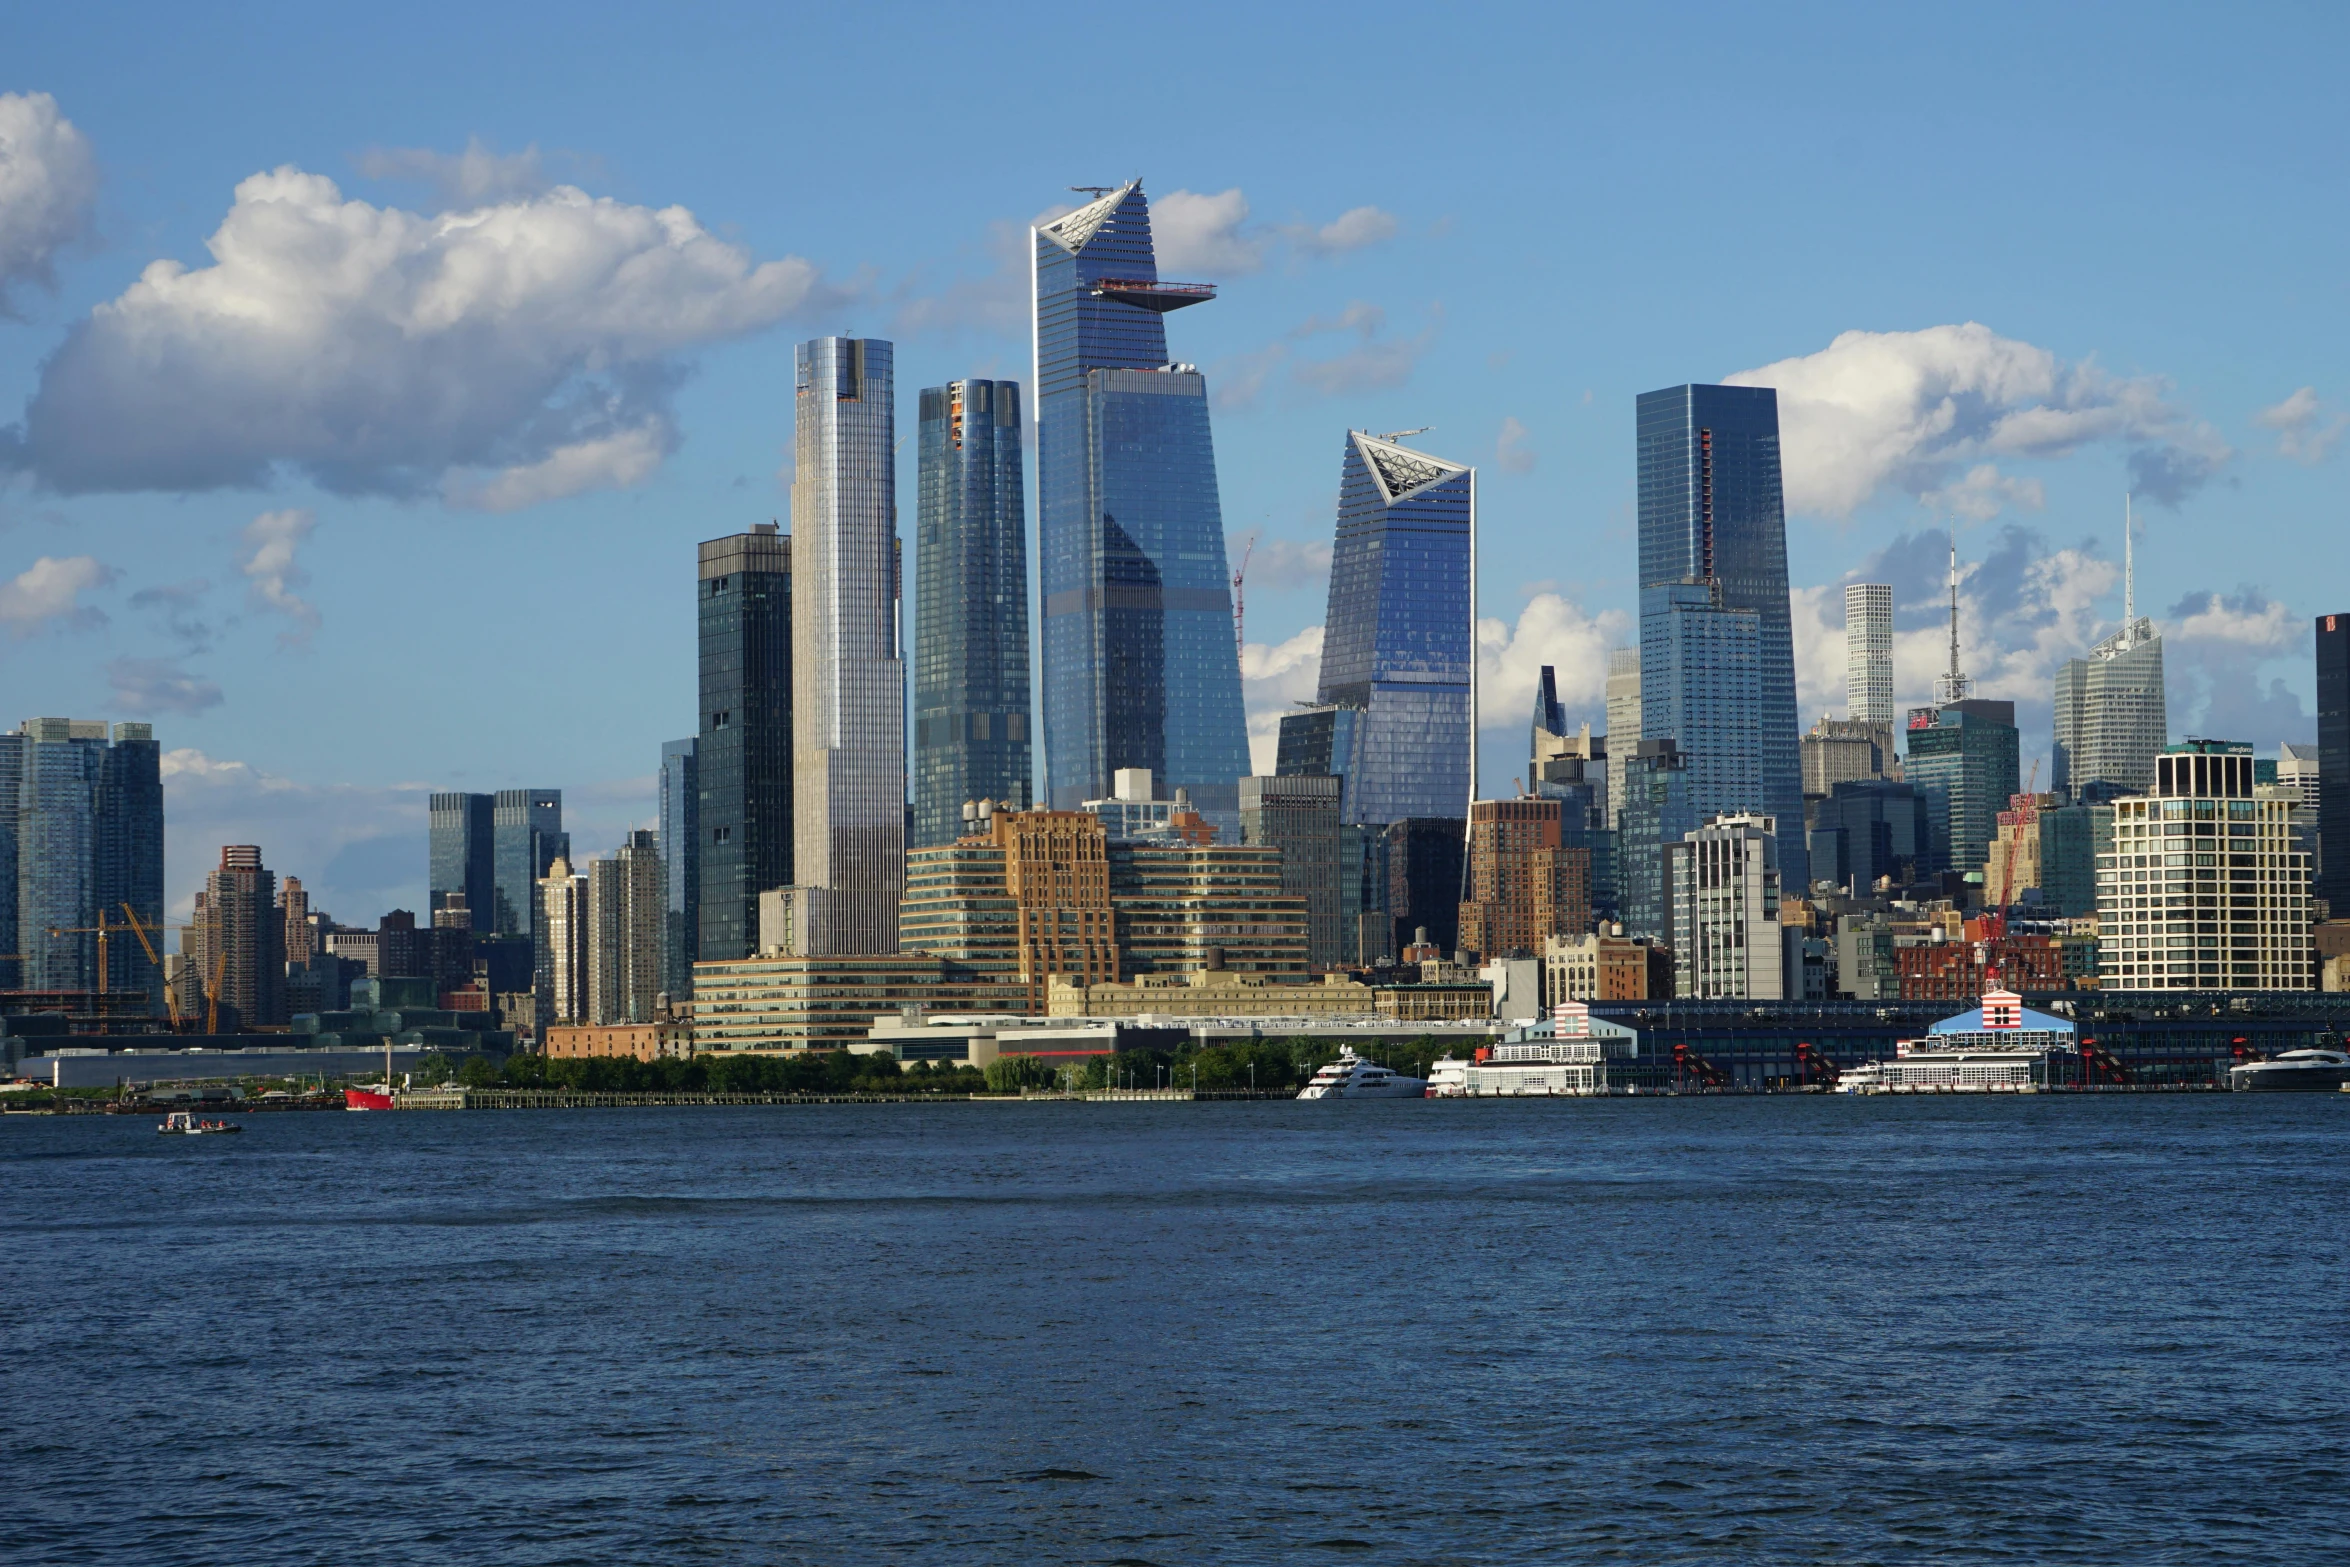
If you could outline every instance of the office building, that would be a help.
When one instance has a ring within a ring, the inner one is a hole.
[[[1591,927],[1589,900],[1590,859],[1588,848],[1565,848],[1561,841],[1562,801],[1523,798],[1474,802],[1469,817],[1469,887],[1460,907],[1458,939],[1461,948],[1492,958],[1542,953],[1550,936],[1578,935]]]
[[[1882,749],[1890,752],[1895,699],[1892,653],[1893,635],[1893,589],[1887,584],[1852,583],[1844,587],[1847,669],[1847,719],[1853,723],[1869,725],[1878,732]]]
[[[1801,739],[1800,750],[1804,796],[1809,800],[1829,795],[1836,783],[1886,777],[1891,727],[1886,726],[1881,741],[1878,726],[1857,720],[1842,720],[1824,717]]]
[[[492,842],[494,873],[494,930],[499,934],[534,936],[538,884],[557,859],[569,857],[569,839],[562,827],[561,791],[551,789],[498,790],[492,798]]]
[[[1812,804],[1808,859],[1817,882],[1825,882],[1854,897],[1866,896],[1882,879],[1901,890],[1921,879],[1920,864],[1929,859],[1926,817],[1915,785],[1906,781],[1861,779],[1837,781],[1825,797]]]
[[[1550,937],[1545,948],[1545,992],[1553,1007],[1563,1001],[1625,1001],[1673,998],[1674,964],[1670,949],[1642,938],[1625,937],[1618,926],[1600,931]]]
[[[126,907],[153,931],[163,919],[163,803],[159,748],[148,725],[34,717],[0,738],[0,989],[55,992],[145,993],[153,1010],[163,1010],[162,970],[129,933],[108,940],[102,987],[98,926],[126,927]]]
[[[1065,975],[1084,985],[1115,980],[1120,972],[1108,864],[1108,841],[1101,816],[1091,812],[1001,811],[980,801],[959,824],[966,830],[951,844],[922,846],[909,852],[906,895],[900,909],[900,951],[938,957],[971,984],[999,987],[997,1005],[1029,1015],[1043,1015],[1050,978]]]
[[[588,878],[588,915],[593,942],[588,958],[588,1001],[586,1021],[598,1024],[649,1023],[658,1016],[657,1001],[663,990],[662,968],[666,930],[666,885],[655,833],[639,829],[630,832],[613,857],[590,862]]]
[[[492,933],[497,927],[497,885],[495,798],[488,793],[434,792],[428,798],[428,914],[436,920],[445,908],[463,908],[470,928]]]
[[[2317,816],[2319,871],[2315,896],[2338,917],[2350,916],[2350,613],[2317,616],[2315,622],[2315,670],[2319,806]]]
[[[319,935],[312,922],[308,896],[299,878],[288,876],[277,893],[282,930],[282,950],[286,963],[305,963],[317,949]]]
[[[1629,936],[1663,942],[1671,939],[1669,892],[1664,850],[1698,826],[1685,759],[1671,739],[1644,739],[1635,743],[1624,764],[1624,798],[1618,812],[1617,876],[1622,922]]]
[[[2087,657],[2067,661],[2054,679],[2051,788],[2073,800],[2100,798],[2094,787],[2103,783],[2115,794],[2145,794],[2152,786],[2156,757],[2168,739],[2162,642],[2151,620],[2136,615],[2134,592],[2134,531],[2125,505],[2125,600],[2122,627],[2096,645]]]
[[[2037,821],[2040,902],[2044,913],[2055,918],[2074,919],[2097,914],[2097,867],[2102,856],[2111,853],[2115,808],[2109,804],[2062,805],[2040,811]]]
[[[541,1030],[556,1024],[584,1024],[594,1021],[591,1009],[591,974],[596,944],[587,876],[574,875],[567,857],[558,856],[538,884],[539,900],[533,935],[537,955],[536,1022]]]
[[[1964,873],[1980,870],[1986,862],[1999,811],[2020,788],[2019,743],[2012,702],[1963,697],[1937,706],[1912,710],[1906,735],[1908,751],[1903,774],[1925,804],[1928,865],[1920,870]]]
[[[1218,829],[1194,808],[1186,789],[1176,788],[1172,801],[1155,798],[1153,775],[1146,769],[1125,768],[1113,774],[1113,793],[1107,798],[1082,802],[1082,810],[1100,820],[1109,843],[1209,844],[1217,840]]]
[[[1637,400],[1639,565],[1641,592],[1642,740],[1674,739],[1686,764],[1691,801],[1701,817],[1755,811],[1792,824],[1803,817],[1776,392],[1768,388],[1686,385],[1643,394]],[[1801,833],[1790,833],[1779,846],[1780,869],[1793,890],[1808,887]]]
[[[2020,793],[2011,797],[2006,808],[1997,813],[1994,836],[1988,848],[1984,880],[1984,900],[1987,907],[2008,907],[2019,904],[2037,905],[2043,903],[2045,873],[2042,826],[2043,816],[2063,803],[2061,796],[2053,793]]]
[[[2158,754],[2152,793],[2115,801],[2112,849],[2098,864],[2099,976],[2103,990],[2307,990],[2315,985],[2309,862],[2291,841],[2295,798],[2281,786],[2256,784],[2251,745],[2191,738]]]
[[[692,965],[699,956],[700,828],[700,785],[696,739],[684,739],[663,744],[659,778],[659,848],[664,892],[661,989],[680,1005],[691,1000]]]
[[[1741,813],[1715,817],[1667,849],[1677,999],[1785,1000],[1787,945],[1780,921],[1781,890],[1776,824],[1771,817]]]
[[[920,393],[914,666],[913,845],[949,844],[961,833],[960,807],[981,798],[1027,807],[1033,778],[1030,743],[1031,685],[1020,387],[1015,381],[972,379],[924,390]]]
[[[1605,687],[1608,792],[1610,819],[1607,826],[1618,827],[1625,785],[1623,759],[1635,750],[1642,736],[1640,648],[1632,647],[1611,649]]]
[[[1566,733],[1563,708],[1556,699],[1553,667],[1544,665],[1539,673],[1527,786],[1533,797],[1558,801],[1561,806],[1561,847],[1586,851],[1589,865],[1589,896],[1593,917],[1605,922],[1620,919],[1620,888],[1617,870],[1618,838],[1610,792],[1612,762],[1607,736],[1595,736],[1586,722],[1575,734]]]
[[[1375,825],[1462,810],[1471,796],[1475,667],[1473,585],[1476,483],[1474,470],[1360,431],[1350,431],[1344,451],[1316,710],[1283,718],[1283,751],[1294,755],[1314,748],[1292,743],[1291,726],[1329,736],[1327,754],[1297,756],[1296,771],[1344,777],[1343,820]]]
[[[1393,944],[1397,950],[1421,941],[1447,956],[1459,949],[1459,911],[1464,890],[1467,831],[1465,817],[1410,818],[1388,824],[1384,834],[1387,871],[1387,912],[1393,928]]]
[[[894,952],[905,849],[904,671],[899,626],[899,560],[895,523],[892,345],[881,340],[825,337],[800,344],[795,352],[796,394],[793,573],[794,884],[810,891],[804,950],[813,955]]]
[[[1220,969],[1290,982],[1302,981],[1309,974],[1306,899],[1285,889],[1280,850],[1261,846],[1111,841],[1106,848],[1121,970],[1124,975],[1188,973]]]
[[[1341,781],[1335,776],[1253,776],[1241,779],[1239,797],[1244,843],[1280,851],[1283,890],[1304,899],[1307,917],[1308,967],[1317,972],[1333,968],[1353,957],[1343,929],[1345,871],[1352,870],[1359,884],[1361,871],[1342,862]]]
[[[759,893],[794,880],[793,693],[793,539],[764,523],[745,533],[702,542],[698,548],[698,609],[700,716],[693,765],[698,782],[697,962],[749,957],[757,948]]]
[[[1143,768],[1188,795],[1229,844],[1237,834],[1237,781],[1251,771],[1205,381],[1195,367],[1170,360],[1164,315],[1213,297],[1213,287],[1158,279],[1147,200],[1137,179],[1033,230],[1044,741],[1051,803],[1064,810],[1107,795],[1118,768]]]
[[[224,1030],[272,1028],[289,1022],[284,993],[285,969],[283,911],[277,906],[275,877],[262,863],[261,849],[253,846],[223,846],[219,867],[208,875],[201,915],[203,961],[210,966],[204,981],[218,996]]]

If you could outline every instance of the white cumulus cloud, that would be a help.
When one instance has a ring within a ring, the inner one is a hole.
[[[1399,232],[1396,217],[1375,206],[1358,206],[1325,223],[1251,224],[1251,207],[1242,191],[1236,187],[1210,194],[1179,190],[1151,199],[1151,223],[1154,251],[1161,270],[1169,275],[1242,276],[1261,270],[1285,243],[1295,257],[1314,259],[1336,256],[1384,242]]]
[[[1528,442],[1528,430],[1515,416],[1505,416],[1496,439],[1495,459],[1498,466],[1509,472],[1522,474],[1533,470],[1537,462],[1537,454]]]
[[[80,596],[108,583],[115,573],[90,556],[42,557],[14,578],[0,581],[0,622],[21,639],[52,624],[77,628],[105,624],[106,616],[94,606],[82,605]]]
[[[1603,709],[1609,650],[1627,640],[1633,625],[1630,615],[1613,609],[1594,614],[1556,592],[1544,591],[1529,597],[1514,625],[1495,617],[1477,621],[1479,673],[1479,727],[1486,730],[1527,724],[1542,665],[1554,667],[1559,699],[1568,711]]]
[[[2205,483],[2234,453],[2211,426],[2167,400],[2169,387],[2157,376],[2113,376],[2090,361],[2064,363],[2054,353],[1972,322],[1904,332],[1845,331],[1824,350],[1726,376],[1726,383],[1777,388],[1788,509],[1842,519],[1888,488],[1921,495],[1945,490],[1953,473],[1967,472],[1952,500],[1983,516],[2022,496],[2005,487],[1996,460],[2061,458],[2087,445],[2111,442],[2128,448],[2132,487],[2140,494],[2172,505]]]
[[[453,206],[536,194],[549,186],[538,147],[534,144],[515,154],[497,154],[474,135],[461,153],[450,154],[427,148],[370,148],[354,160],[361,173],[371,178],[420,181],[433,187],[446,205]]]
[[[2279,455],[2310,465],[2325,461],[2350,427],[2350,413],[2327,407],[2312,388],[2305,385],[2277,404],[2257,412],[2255,422],[2277,432]]]
[[[128,712],[143,716],[165,713],[195,713],[223,703],[222,689],[215,683],[187,672],[174,659],[121,657],[107,663],[106,672],[116,706]]]
[[[346,199],[331,180],[289,166],[243,180],[200,269],[163,259],[77,327],[45,367],[8,457],[57,491],[197,490],[265,484],[283,468],[339,493],[423,494],[441,486],[515,501],[566,493],[565,481],[618,482],[638,472],[646,441],[668,441],[668,403],[685,350],[758,331],[830,297],[811,263],[795,258],[763,262],[707,232],[683,207],[656,209],[592,197],[571,186],[433,216]]]
[[[1329,540],[1299,542],[1285,539],[1257,539],[1247,555],[1246,584],[1279,590],[1296,589],[1326,583],[1332,565],[1333,547]],[[1240,563],[1247,541],[1226,536],[1227,559]]]
[[[288,509],[261,514],[241,532],[248,549],[238,564],[249,583],[248,598],[255,609],[284,615],[293,624],[279,639],[286,645],[307,645],[321,623],[317,609],[293,591],[309,582],[308,574],[297,564],[299,548],[315,528],[315,516],[306,509]]]
[[[1277,644],[1249,643],[1243,648],[1241,661],[1244,701],[1247,712],[1252,771],[1270,775],[1276,764],[1280,718],[1302,702],[1311,702],[1316,696],[1324,628],[1316,624]]]
[[[98,182],[97,164],[88,138],[59,112],[55,98],[46,93],[0,93],[0,317],[13,315],[11,288],[27,284],[53,289],[55,257],[88,235]]]

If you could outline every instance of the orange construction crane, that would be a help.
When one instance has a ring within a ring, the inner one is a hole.
[[[2001,881],[1997,904],[1986,912],[1984,929],[1987,957],[1991,960],[1985,975],[1985,989],[1999,979],[1998,958],[2007,933],[2008,912],[2013,892],[2015,864],[2021,844],[2021,828],[2036,821],[2037,809],[2033,802],[2040,760],[2035,756],[2025,791],[2011,798],[2009,811],[2000,813],[2001,825],[2014,826],[2020,830],[2009,842],[2007,852],[2003,857]]]
[[[1233,592],[1236,644],[1236,656],[1245,659],[1245,604],[1243,590],[1245,572],[1258,535],[1252,531],[1245,541],[1240,561],[1232,573],[1231,584]]]
[[[145,926],[127,901],[121,906],[131,929],[160,974],[165,967]],[[163,988],[168,1012],[174,1033],[184,1031],[185,1022],[179,1008],[175,987],[167,983]],[[169,926],[160,922],[155,928],[158,935]],[[194,928],[187,925],[178,928]]]
[[[97,938],[98,979],[97,992],[102,995],[110,991],[108,946],[109,936],[131,930],[131,926],[119,923],[109,923],[105,912],[100,910],[98,926],[73,928],[49,927],[48,934],[53,937],[69,934],[95,934]]]

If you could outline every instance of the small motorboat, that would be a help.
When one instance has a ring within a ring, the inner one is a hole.
[[[242,1133],[243,1126],[219,1121],[199,1120],[192,1112],[177,1111],[168,1113],[165,1120],[156,1127],[160,1135],[201,1135]]]

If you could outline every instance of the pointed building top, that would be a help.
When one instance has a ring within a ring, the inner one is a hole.
[[[1349,432],[1359,454],[1381,488],[1385,501],[1390,504],[1426,487],[1469,471],[1467,467],[1415,451],[1362,431]]]
[[[1038,232],[1051,239],[1073,255],[1082,251],[1141,182],[1138,177],[1069,213],[1038,226]]]

